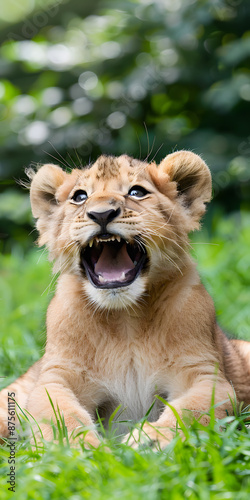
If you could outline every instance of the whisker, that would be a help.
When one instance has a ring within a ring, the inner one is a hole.
[[[155,136],[153,140],[152,146],[145,160],[146,161],[148,161],[149,158],[153,150],[153,149],[155,142]]]
[[[52,285],[53,287],[55,283],[58,278],[59,274],[60,273],[55,273],[54,275],[53,273],[50,281],[48,285],[41,294],[42,297],[47,291],[47,294],[51,292]]]
[[[67,155],[70,159],[76,169],[77,169],[77,164],[76,166],[75,162],[71,156],[69,152],[67,152]]]
[[[75,147],[74,151],[79,163],[79,167],[77,168],[81,167],[79,168],[83,168],[83,165],[78,153],[77,149]]]
[[[219,244],[210,242],[191,242],[191,245],[209,245],[216,246],[220,246]]]
[[[136,130],[136,134],[139,144],[139,152],[140,150],[139,156],[139,160],[141,160],[141,152],[142,154],[141,144],[140,140],[139,135]]]
[[[50,153],[45,151],[44,152],[53,158],[62,163],[65,167],[70,169],[71,171],[72,169],[72,167],[67,161],[60,153],[55,147],[52,143],[53,142],[48,141],[48,142],[54,150],[59,156],[60,159],[57,158]]]
[[[159,147],[151,160],[151,164],[153,162],[158,153],[161,149],[163,147],[164,143],[162,143]]]
[[[47,253],[47,247],[43,247],[45,248],[39,249],[40,250],[39,252],[40,254],[37,261],[37,264],[39,264],[41,259],[45,253],[46,251]]]
[[[167,259],[168,260],[175,266],[182,276],[183,276],[183,274],[181,270],[175,261],[172,259],[171,258],[169,255],[165,254],[165,256]]]
[[[147,127],[145,122],[143,122],[144,127],[145,129],[147,140],[148,151],[146,159],[148,157],[149,153],[149,148],[150,146],[149,141],[149,137]]]

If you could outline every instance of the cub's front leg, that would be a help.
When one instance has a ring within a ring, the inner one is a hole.
[[[192,412],[194,418],[200,418],[200,422],[204,425],[208,425],[210,419],[208,413],[210,409],[211,405],[213,389],[215,389],[215,399],[214,404],[220,404],[215,409],[215,414],[216,418],[221,418],[226,417],[228,413],[232,413],[232,408],[230,400],[234,395],[231,385],[224,379],[223,375],[217,377],[216,383],[213,377],[202,380],[196,379],[191,387],[182,395],[173,399],[169,403],[177,412],[182,419],[182,412],[188,410]],[[147,442],[161,448],[166,447],[174,436],[177,422],[176,416],[170,407],[166,406],[160,417],[157,421],[151,423],[145,422],[140,429],[134,429],[131,434],[125,437],[124,442],[128,443],[131,447],[137,448],[139,443],[143,443]]]
[[[59,372],[63,370],[50,370],[42,374],[29,399],[28,404],[28,410],[39,426],[35,430],[38,441],[40,437],[40,428],[42,432],[42,436],[45,440],[49,441],[53,439],[53,429],[51,425],[52,422],[56,423],[55,411],[60,422],[58,410],[63,417],[68,433],[69,438],[72,443],[77,442],[76,438],[78,431],[83,430],[86,426],[86,435],[84,432],[84,442],[92,447],[98,447],[100,444],[100,440],[94,428],[95,424],[91,416],[90,411],[80,404],[75,394],[69,385],[66,377],[64,378]],[[77,381],[80,375],[71,373],[71,379]],[[83,384],[83,389],[88,395],[89,388]],[[79,437],[82,438],[83,434],[79,433]]]

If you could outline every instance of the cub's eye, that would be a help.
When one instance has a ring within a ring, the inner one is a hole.
[[[82,190],[77,190],[73,195],[71,199],[77,203],[83,203],[88,197],[86,191]]]
[[[148,194],[149,194],[149,190],[148,192],[144,187],[135,185],[137,186],[134,186],[129,190],[128,195],[133,197],[136,198],[142,198]]]

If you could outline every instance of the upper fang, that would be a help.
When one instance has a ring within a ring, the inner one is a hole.
[[[90,240],[88,244],[90,248],[91,247],[92,247],[94,243],[94,245],[98,245],[98,243],[113,241],[118,241],[120,244],[121,240],[121,237],[117,235],[110,235],[110,237],[108,238],[102,238],[97,236]]]

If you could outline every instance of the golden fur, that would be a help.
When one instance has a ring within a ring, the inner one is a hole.
[[[45,439],[52,439],[52,431],[48,423],[54,416],[46,391],[63,412],[69,434],[82,424],[90,429],[86,436],[86,442],[97,447],[99,438],[94,426],[97,408],[106,425],[111,414],[118,405],[122,404],[122,420],[131,419],[136,422],[144,416],[157,394],[166,399],[181,415],[184,408],[196,417],[202,415],[202,423],[207,424],[213,388],[215,383],[215,403],[223,402],[215,409],[216,417],[221,418],[232,411],[229,397],[233,398],[233,387],[239,401],[250,404],[250,343],[227,339],[216,323],[213,301],[201,283],[194,263],[188,253],[188,233],[199,228],[199,221],[211,196],[211,176],[208,168],[201,158],[191,152],[181,151],[167,156],[160,164],[142,162],[124,155],[117,158],[102,156],[91,167],[66,173],[56,165],[43,165],[32,177],[30,196],[33,214],[36,219],[40,245],[46,245],[51,259],[55,261],[55,271],[60,271],[56,293],[49,306],[47,316],[47,342],[44,356],[24,375],[0,394],[0,435],[7,436],[7,391],[14,391],[19,404],[30,412],[41,425]],[[163,446],[171,439],[177,421],[170,407],[161,405],[157,399],[143,428],[147,437]],[[119,254],[111,258],[99,250],[98,258],[90,246],[100,232],[100,216],[106,218],[106,233],[123,238],[121,243],[99,242],[99,248],[119,248]],[[137,268],[137,260],[132,265],[127,253],[135,243],[133,250],[142,258],[143,266],[135,279],[125,284],[120,268],[129,262],[130,276]],[[96,286],[87,277],[82,256],[87,247],[97,269],[102,265],[105,269],[95,278],[103,281]],[[104,276],[113,276],[110,262],[117,266],[116,277],[105,281]],[[135,430],[128,443],[135,445],[139,432]],[[118,431],[125,429],[117,422]],[[122,285],[112,285],[115,279]],[[125,255],[124,261],[120,247]]]

